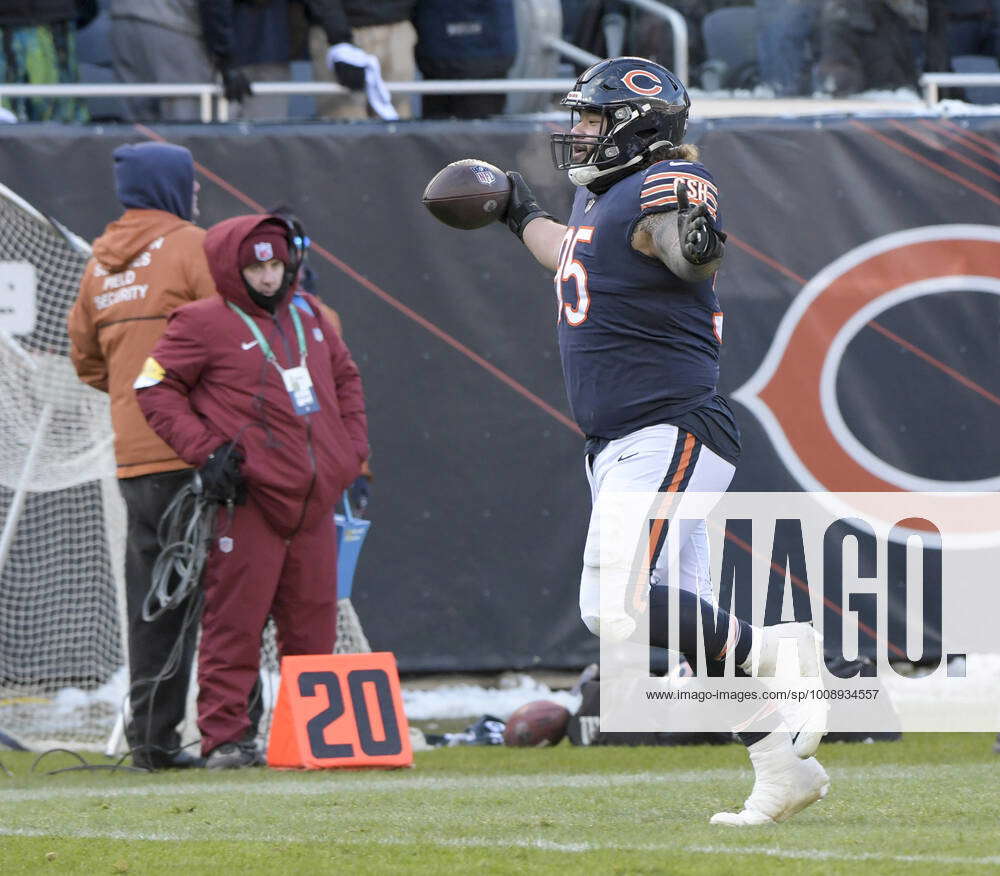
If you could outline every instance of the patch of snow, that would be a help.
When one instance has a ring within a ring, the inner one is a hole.
[[[58,691],[53,700],[53,704],[58,712],[64,714],[79,709],[88,708],[92,706],[106,705],[118,709],[122,704],[127,694],[128,682],[126,667],[120,666],[107,682],[95,690],[87,691],[74,687],[64,688]]]

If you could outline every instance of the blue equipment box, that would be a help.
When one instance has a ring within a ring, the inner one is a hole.
[[[344,514],[335,514],[338,544],[337,578],[338,582],[338,599],[350,598],[357,563],[372,521],[354,517],[346,490],[343,498]]]

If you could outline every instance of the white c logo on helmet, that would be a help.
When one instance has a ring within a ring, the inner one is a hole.
[[[638,94],[646,96],[655,96],[663,91],[662,82],[657,76],[645,70],[638,69],[636,70],[631,70],[622,77],[622,81],[628,89]],[[640,77],[644,77],[654,84],[645,86],[637,84],[635,80]]]

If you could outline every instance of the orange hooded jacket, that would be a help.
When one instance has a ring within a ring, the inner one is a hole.
[[[71,357],[81,381],[109,393],[119,479],[190,467],[148,425],[138,405],[132,386],[151,350],[165,330],[167,317],[178,306],[213,295],[216,290],[203,249],[205,231],[172,213],[155,209],[129,209],[94,242],[93,253],[82,278],[79,295],[68,317]]]

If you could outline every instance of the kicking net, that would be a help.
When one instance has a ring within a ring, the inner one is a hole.
[[[85,242],[55,224],[9,190],[0,185],[0,290],[13,294],[5,282],[26,263],[33,266],[36,282],[34,329],[16,336],[0,329],[0,627],[0,728],[34,747],[49,741],[81,746],[98,744],[113,724],[124,683],[116,590],[123,578],[125,515],[114,478],[113,440],[107,395],[79,382],[69,359],[65,317],[77,294],[79,279],[91,251]]]

